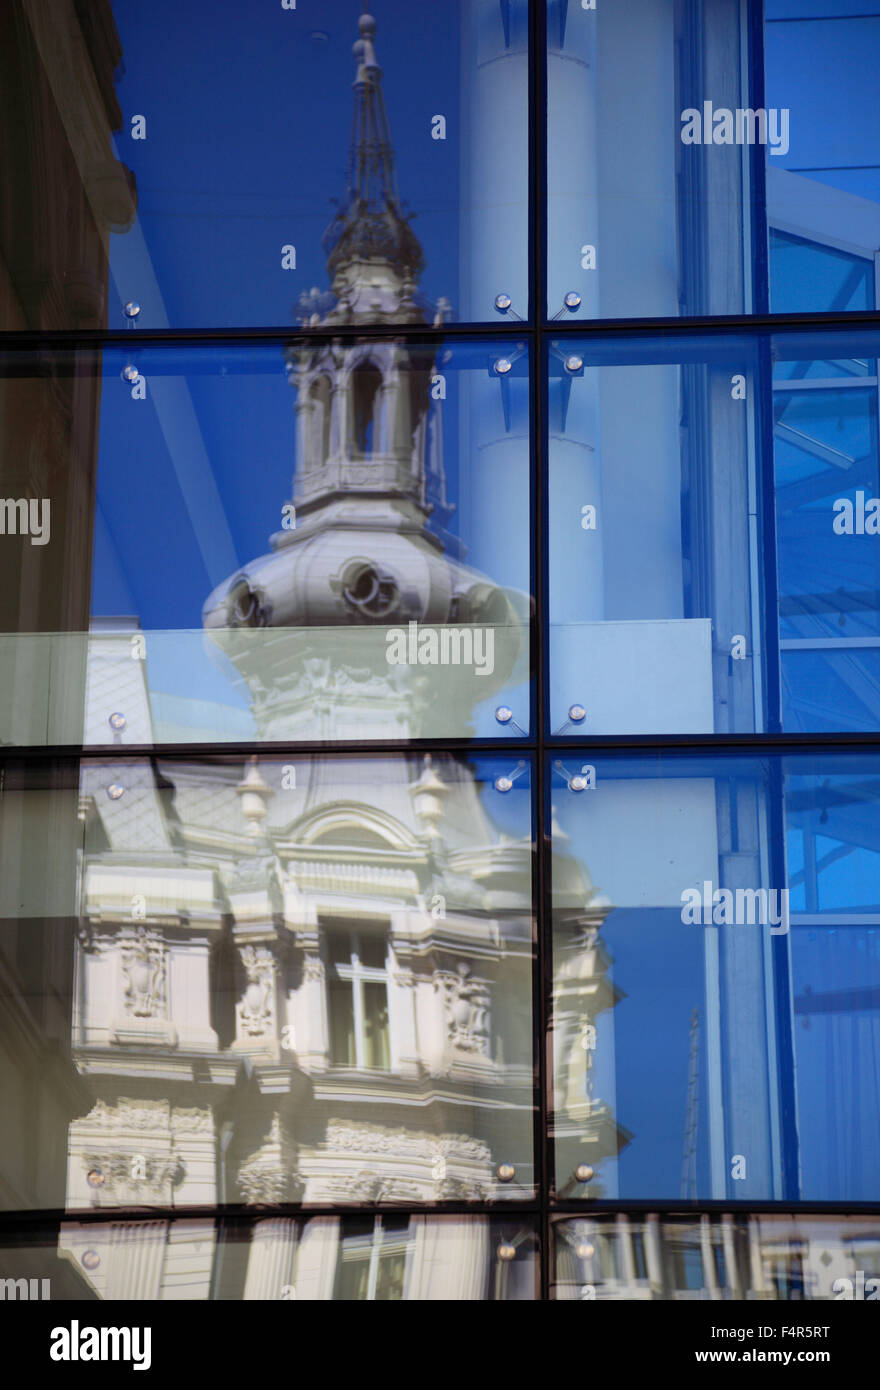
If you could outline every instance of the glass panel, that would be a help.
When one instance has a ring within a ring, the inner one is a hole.
[[[357,937],[357,952],[360,963],[365,967],[384,970],[387,962],[387,939],[384,934],[372,936],[365,933],[359,933]]]
[[[367,983],[363,985],[364,1014],[365,1066],[387,1070],[389,1066],[388,999],[388,991],[385,985]]]
[[[564,736],[760,732],[776,706],[775,633],[765,634],[766,589],[775,546],[764,501],[769,458],[771,400],[784,729],[820,731],[880,728],[880,694],[874,669],[880,631],[880,447],[878,441],[876,332],[725,336],[663,340],[642,337],[558,339],[548,350],[549,642],[551,695],[547,731]]]
[[[880,20],[875,5],[837,0],[815,0],[793,7],[784,0],[769,0],[766,13],[765,40],[766,97],[767,103],[790,110],[790,144],[774,162],[799,183],[815,183],[819,195],[831,189],[845,192],[853,203],[868,201],[880,205],[880,170],[876,161],[880,127],[874,78],[880,56]],[[826,307],[814,299],[809,308]]]
[[[828,1301],[876,1299],[880,1293],[880,1220],[875,1216],[774,1216],[715,1213],[699,1217],[622,1214],[558,1220],[554,1223],[554,1298],[566,1300],[697,1300]],[[608,1271],[601,1260],[602,1241],[614,1240],[622,1253],[619,1270]]]
[[[352,954],[354,949],[352,932],[346,929],[333,929],[325,927],[324,932],[327,950],[327,959],[332,964],[341,964],[350,967],[352,962]]]
[[[8,1141],[0,1144],[0,1207],[18,1211],[197,1206],[522,1200],[533,1191],[532,862],[531,768],[523,759],[404,755],[380,757],[153,759],[122,754],[115,760],[0,762],[0,961],[9,997],[0,1067]],[[390,932],[388,973],[361,964],[352,944]],[[347,964],[326,963],[335,922],[356,922]]]
[[[509,737],[529,730],[530,475],[528,354],[522,342],[305,344],[287,346],[109,348],[103,353],[3,354],[0,387],[0,525],[0,741],[16,744],[202,743],[430,737]],[[505,725],[494,717],[498,707],[511,710]]]
[[[329,1007],[331,1030],[331,1058],[334,1064],[352,1067],[357,1066],[357,1057],[352,983],[345,981],[331,981],[329,985]]]
[[[548,0],[548,314],[584,318],[635,318],[752,312],[755,290],[752,284],[755,157],[778,154],[787,137],[779,113],[764,112],[753,120],[746,34],[738,7],[701,0],[683,7],[652,0],[629,0],[627,6]]]
[[[783,727],[793,730],[875,730],[880,724],[880,543],[880,465],[876,338],[811,340],[815,357],[810,357],[805,341],[781,334],[774,340],[774,468],[782,677]],[[844,368],[851,369],[844,384]]]
[[[874,266],[872,260],[852,255],[831,246],[824,246],[772,229],[770,240],[771,308],[774,313],[861,310],[874,308]]]
[[[880,1141],[880,762],[869,755],[706,756],[669,752],[637,758],[585,749],[555,765],[553,776],[554,1026],[556,1191],[563,1199],[877,1201],[879,1188],[875,1156]]]
[[[760,339],[559,340],[549,352],[549,483],[550,731],[572,735],[752,732],[761,727],[759,594],[761,557],[754,522],[760,431],[756,414],[761,382]]]
[[[16,212],[2,225],[4,261],[12,279],[0,304],[0,328],[164,328],[489,320],[499,291],[509,294],[521,316],[528,314],[528,0],[466,0],[427,9],[402,0],[384,0],[379,18],[358,14],[358,5],[217,6],[205,0],[183,7],[170,0],[94,0],[59,30],[39,11],[4,26],[2,205]]]
[[[401,1225],[391,1218],[314,1217],[310,1219],[256,1215],[246,1220],[217,1222],[180,1216],[57,1222],[34,1221],[0,1241],[0,1278],[15,1281],[5,1289],[6,1300],[125,1301],[315,1301],[342,1300],[469,1301],[534,1300],[538,1295],[538,1252],[536,1234],[528,1217],[502,1218],[477,1215],[413,1215]]]

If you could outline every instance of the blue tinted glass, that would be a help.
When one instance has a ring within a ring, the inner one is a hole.
[[[880,1140],[880,1090],[876,1058],[880,1038],[880,771],[860,756],[616,756],[585,749],[556,763],[552,775],[555,1134],[557,1194],[564,1199],[748,1199],[877,1200],[878,1180],[873,1155]]]
[[[845,311],[874,308],[876,302],[875,253],[880,241],[880,169],[876,155],[880,134],[875,77],[880,55],[880,18],[875,5],[842,3],[838,0],[811,0],[807,5],[778,3],[767,6],[765,28],[765,101],[786,114],[789,136],[786,147],[767,159],[766,207],[770,234],[770,307],[774,312]]]
[[[782,677],[783,724],[786,729],[856,730],[877,728],[880,717],[880,690],[877,680],[880,651],[880,459],[878,455],[877,396],[876,345],[869,341],[830,339],[824,344],[811,339],[816,358],[808,357],[805,343],[782,335],[776,340],[773,399],[775,500]]]
[[[761,559],[750,517],[754,510],[759,434],[754,416],[762,384],[757,340],[725,338],[654,341],[558,340],[549,351],[549,488],[550,729],[568,734],[655,734],[748,731],[761,727],[761,693],[756,687],[760,638],[754,615]]]
[[[548,313],[598,318],[750,313],[754,301],[752,220],[758,128],[737,127],[737,113],[754,107],[745,33],[738,10],[700,1],[683,9],[649,0],[632,0],[626,5],[578,5],[552,0],[548,7]],[[581,298],[564,307],[569,291]],[[774,133],[764,126],[764,141]]]
[[[871,260],[851,255],[838,249],[797,238],[774,230],[770,237],[771,309],[777,313],[812,311],[838,311],[874,309],[874,266]]]
[[[440,6],[385,0],[376,17],[357,4],[250,5],[168,0],[102,0],[97,6],[81,5],[61,29],[35,14],[4,33],[4,82],[8,95],[5,191],[19,221],[3,244],[12,290],[2,301],[2,328],[122,328],[134,303],[141,328],[293,325],[319,318],[332,324],[493,319],[495,295],[505,290],[522,316],[528,314],[528,0],[458,0]]]
[[[30,536],[21,534],[16,510],[0,558],[10,569],[2,607],[0,737],[17,744],[331,739],[522,735],[529,730],[530,482],[528,353],[522,342],[324,344],[312,340],[256,347],[138,347],[53,357],[57,386],[48,386],[36,355],[9,356],[4,391],[17,450],[8,451],[1,470],[2,490],[14,499],[28,491],[25,461],[41,458],[48,496],[40,500]],[[114,711],[126,714],[125,730],[111,732],[106,721]]]
[[[806,731],[855,732],[876,730],[878,722],[878,693],[880,689],[880,647],[875,636],[847,640],[783,639],[781,656],[783,723],[788,732]],[[852,613],[840,614],[835,619],[839,632],[851,625]],[[876,613],[880,600],[879,595],[871,599]]]
[[[868,14],[846,0],[820,0],[819,5],[798,7],[799,13],[773,16],[765,27],[767,103],[790,109],[791,146],[779,156],[778,165],[802,177],[877,202],[880,198],[880,170],[876,164],[880,125],[875,80],[880,53],[880,18],[874,5]]]

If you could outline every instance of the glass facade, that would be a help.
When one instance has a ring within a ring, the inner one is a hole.
[[[830,0],[475,0],[234,6],[7,0],[0,21],[0,1009],[0,1285],[6,1297],[104,1301],[872,1300],[880,1294],[880,315],[880,131],[874,94],[880,23],[871,5]]]

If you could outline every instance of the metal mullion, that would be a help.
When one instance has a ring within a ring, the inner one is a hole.
[[[530,84],[530,312],[533,325],[530,406],[533,451],[532,498],[534,521],[534,594],[535,602],[534,647],[535,705],[534,716],[537,756],[534,764],[533,809],[536,843],[533,910],[536,924],[535,955],[533,971],[533,1021],[538,1093],[536,1112],[535,1161],[534,1169],[539,1208],[539,1301],[549,1301],[551,1289],[550,1200],[552,1161],[549,1121],[553,1070],[548,1067],[552,981],[549,851],[545,785],[546,777],[544,745],[547,731],[547,653],[549,626],[547,607],[546,539],[548,534],[546,424],[546,355],[543,330],[548,316],[547,293],[547,6],[540,0],[532,0]]]
[[[78,765],[82,763],[113,763],[148,760],[190,764],[194,761],[237,763],[254,755],[268,759],[287,757],[319,757],[340,762],[438,750],[466,760],[478,755],[496,755],[503,759],[512,751],[556,756],[587,747],[627,751],[691,749],[752,751],[759,754],[821,748],[832,752],[857,747],[880,748],[880,730],[854,732],[761,732],[680,734],[594,735],[582,731],[574,738],[548,734],[537,747],[534,740],[489,743],[485,741],[416,743],[339,743],[212,745],[122,745],[91,748],[83,745],[18,747],[10,745],[0,746],[0,765],[58,761]],[[859,646],[873,646],[873,640],[859,640]],[[785,639],[787,643],[808,639]]]
[[[330,332],[325,328],[285,327],[222,329],[186,328],[151,330],[17,330],[0,332],[0,351],[91,348],[158,345],[211,345],[273,343],[285,346],[295,341],[319,343],[334,341],[347,344],[365,340],[440,343],[447,339],[496,340],[546,336],[576,338],[593,334],[599,336],[689,337],[726,333],[744,334],[761,329],[780,331],[799,328],[834,329],[850,333],[860,328],[880,328],[880,310],[828,311],[627,318],[546,320],[546,309],[536,303],[534,324],[501,324],[497,322],[433,325],[343,325]],[[537,232],[538,212],[546,213],[546,192],[534,193],[530,220]],[[546,263],[542,254],[542,263],[530,267],[530,284],[546,284]],[[543,246],[545,222],[539,227]]]

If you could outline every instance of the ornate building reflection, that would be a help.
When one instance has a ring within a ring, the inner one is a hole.
[[[67,1208],[272,1206],[499,1200],[532,1195],[532,837],[527,776],[506,800],[494,781],[511,766],[509,757],[481,770],[454,756],[302,757],[165,761],[126,759],[84,764],[74,1056],[96,1099],[70,1130]],[[483,699],[510,665],[502,647],[489,679],[455,684],[438,668],[412,675],[384,660],[388,624],[512,625],[513,602],[499,587],[447,556],[425,520],[445,503],[440,439],[426,425],[431,360],[390,343],[290,350],[300,430],[296,528],[273,537],[273,552],[230,577],[205,603],[206,640],[218,644],[248,682],[260,738],[406,738],[419,729],[418,709],[438,701]],[[67,1225],[62,1244],[104,1298],[208,1297],[236,1284],[245,1298],[318,1297],[484,1297],[497,1267],[521,1260],[519,1224],[496,1238],[489,1218],[461,1217],[435,1223],[382,1213],[361,1218],[259,1218],[242,1247],[218,1260],[213,1222],[183,1219]],[[349,196],[328,236],[329,266],[347,318],[416,322],[415,286],[422,255],[397,198],[370,17],[364,16],[356,49],[355,128]],[[125,635],[102,643],[90,674],[87,724],[149,744],[152,734],[143,664]],[[352,656],[353,627],[380,637],[377,662]]]

